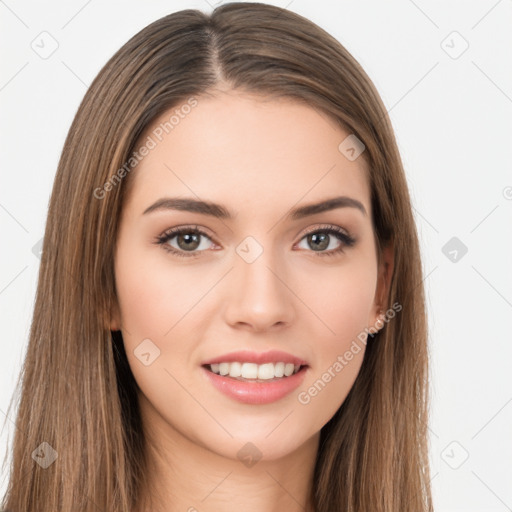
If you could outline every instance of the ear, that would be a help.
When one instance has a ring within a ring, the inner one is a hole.
[[[112,305],[109,317],[109,327],[111,331],[120,331],[121,329],[121,321],[119,307],[119,306],[116,300],[115,303]]]
[[[384,325],[384,308],[387,307],[386,301],[389,294],[391,280],[394,268],[394,245],[392,242],[382,248],[381,256],[381,260],[379,263],[378,271],[376,292],[370,320],[371,322],[370,326],[375,326],[379,331]]]

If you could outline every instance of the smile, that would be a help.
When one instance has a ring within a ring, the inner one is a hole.
[[[260,405],[269,404],[283,400],[302,384],[310,366],[306,365],[280,362],[259,364],[255,363],[231,361],[227,362],[206,364],[201,367],[207,383],[212,386],[218,391],[232,400],[243,404]]]
[[[274,379],[286,378],[298,372],[302,365],[280,362],[273,363],[271,362],[259,365],[255,363],[245,362],[224,362],[208,365],[213,373],[223,376],[227,376],[244,381],[266,381]]]

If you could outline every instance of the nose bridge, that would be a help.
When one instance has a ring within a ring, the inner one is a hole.
[[[237,257],[236,268],[236,273],[241,281],[243,289],[245,284],[244,296],[246,296],[251,293],[258,295],[262,294],[269,295],[266,299],[270,299],[276,295],[282,295],[282,282],[276,277],[276,273],[283,272],[279,269],[283,266],[279,262],[274,250],[269,244],[266,239],[261,242],[252,236],[247,236],[236,248]]]
[[[283,260],[276,255],[274,250],[252,236],[248,236],[237,246],[234,264],[233,281],[228,308],[228,320],[231,324],[240,322],[250,324],[254,327],[261,328],[269,327],[276,323],[289,323],[293,315],[293,294],[285,287],[286,279],[284,274]]]

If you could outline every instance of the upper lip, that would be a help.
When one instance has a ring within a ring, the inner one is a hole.
[[[300,358],[286,352],[275,350],[265,352],[241,351],[232,352],[204,361],[201,365],[208,365],[226,362],[249,362],[259,364],[274,362],[292,363],[295,365],[307,366],[307,362]]]

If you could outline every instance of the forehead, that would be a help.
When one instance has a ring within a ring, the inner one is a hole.
[[[338,147],[350,134],[337,125],[332,118],[316,109],[290,99],[272,99],[244,93],[218,91],[214,96],[197,96],[194,103],[185,101],[170,109],[154,121],[137,144],[136,149],[145,145],[152,148],[139,162],[132,176],[130,200],[138,209],[165,195],[195,196],[227,204],[233,212],[252,211],[277,204],[290,207],[297,203],[306,203],[339,195],[351,196],[361,201],[370,214],[369,193],[366,162],[362,156],[351,162]]]

